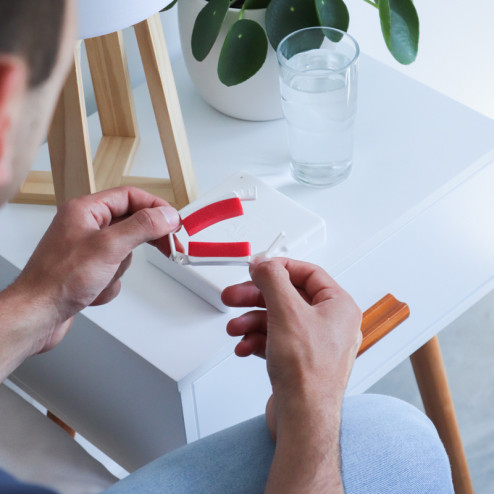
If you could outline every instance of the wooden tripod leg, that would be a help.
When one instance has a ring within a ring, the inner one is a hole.
[[[85,42],[102,132],[103,136],[94,159],[94,171],[97,190],[102,190],[121,185],[122,177],[128,174],[139,144],[139,133],[133,96],[124,45],[122,33],[120,31],[102,36],[88,39]]]
[[[118,31],[103,36],[87,39],[85,43],[102,132],[106,136],[138,137],[139,133],[135,108],[130,79],[122,32]]]
[[[78,49],[76,47],[73,66],[69,73],[55,110],[48,136],[48,142],[57,207],[70,199],[95,192],[95,185],[89,141],[86,111]]]
[[[465,453],[462,442],[442,357],[437,336],[435,336],[413,354],[410,358],[426,412],[436,427],[450,460],[452,471],[455,494],[470,494],[474,493]]]
[[[148,19],[134,26],[155,115],[167,164],[174,195],[175,203],[182,208],[197,197],[197,187],[180,106],[159,14],[156,14]]]

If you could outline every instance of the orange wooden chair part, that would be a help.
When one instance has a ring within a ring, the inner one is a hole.
[[[426,413],[436,427],[449,457],[452,469],[453,481],[456,494],[473,494],[474,492],[463,445],[441,353],[438,337],[436,335],[410,356],[415,376],[422,399]],[[395,328],[409,316],[410,312],[408,305],[388,294],[363,313],[362,328],[363,340],[358,355],[362,354],[378,341]]]

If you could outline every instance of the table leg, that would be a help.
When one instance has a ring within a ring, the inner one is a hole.
[[[159,14],[156,14],[134,26],[136,36],[153,107],[174,195],[173,200],[180,209],[194,200],[197,196],[197,185],[193,168],[189,147],[167,47]]]
[[[96,190],[93,170],[85,103],[82,82],[82,71],[77,47],[75,51],[74,62],[59,98],[48,134],[48,145],[53,176],[53,182],[57,205],[60,206],[70,199],[95,192]]]
[[[453,482],[456,494],[470,494],[474,493],[465,453],[462,442],[442,357],[438,338],[435,336],[420,348],[410,357],[413,368],[426,413],[436,427],[449,457],[452,469]]]

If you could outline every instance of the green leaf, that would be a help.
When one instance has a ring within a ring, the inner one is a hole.
[[[245,9],[262,9],[267,7],[270,1],[271,0],[245,0],[244,5]]]
[[[200,61],[204,60],[209,53],[217,38],[229,7],[229,0],[210,0],[206,5],[199,13],[195,21],[192,33],[191,42],[191,46],[193,55],[196,60]]]
[[[246,19],[242,19],[235,22],[231,27],[225,39],[220,55],[218,63],[218,75],[221,82],[227,86],[231,86],[239,84],[245,81],[254,75],[263,66],[267,53],[268,43],[266,35],[263,28],[255,21]]]
[[[162,9],[159,11],[162,12],[167,11],[174,7],[178,0],[174,0]]]
[[[415,60],[418,51],[419,33],[419,21],[417,13],[412,0],[379,0],[379,13],[382,33],[387,46],[394,58],[401,64],[410,64]]]
[[[315,3],[320,24],[323,26],[336,28],[346,32],[349,25],[349,12],[343,0],[315,0]]]
[[[275,50],[282,39],[289,34],[297,30],[313,26],[319,26],[320,24],[314,0],[271,0],[266,11],[266,31],[270,42]]]

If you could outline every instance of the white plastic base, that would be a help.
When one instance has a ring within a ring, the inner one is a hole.
[[[257,187],[257,200],[253,201],[243,202],[244,215],[218,223],[194,235],[193,240],[210,242],[249,241],[253,253],[266,250],[280,232],[284,232],[286,236],[275,255],[300,259],[306,258],[316,250],[324,245],[326,240],[326,229],[324,220],[258,179],[240,171],[183,209],[189,211],[194,210],[235,190]],[[146,259],[224,313],[229,310],[221,301],[221,294],[225,287],[249,280],[248,268],[244,266],[182,266],[170,260],[153,247],[146,246]],[[183,228],[176,236],[184,245],[186,252],[189,238]]]

